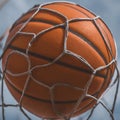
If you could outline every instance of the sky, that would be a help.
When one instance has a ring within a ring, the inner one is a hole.
[[[113,35],[116,42],[118,54],[118,66],[120,66],[120,41],[119,43],[120,39],[120,0],[69,0],[69,1],[77,3],[85,7],[90,10],[94,13],[99,16],[103,19],[110,29]],[[0,8],[0,35],[9,27],[11,27],[14,22],[24,13],[30,8],[34,5],[37,4],[48,2],[51,2],[51,0],[9,0],[9,2],[2,8]],[[118,98],[117,103],[117,106],[115,114],[115,120],[119,120],[120,116],[120,104],[118,101],[120,101],[120,98]],[[10,112],[9,109],[7,115],[7,120],[11,118],[13,120],[17,120],[17,117],[14,116],[15,112],[14,114],[15,109]],[[112,99],[111,94],[107,96],[110,100],[111,101]],[[101,114],[97,113],[96,114],[98,118],[97,119],[98,120],[99,117],[101,117]],[[93,117],[95,118],[91,120],[96,120],[96,116]],[[36,120],[37,120],[37,118],[33,118]],[[9,94],[7,91],[7,95]],[[19,119],[21,119],[20,117]],[[80,120],[80,118],[78,119]],[[109,120],[109,118],[107,119]],[[105,120],[107,120],[106,118]],[[120,94],[119,95],[120,97]],[[104,120],[104,117],[103,118]]]

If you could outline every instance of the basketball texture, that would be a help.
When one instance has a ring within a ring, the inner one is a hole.
[[[5,46],[5,52],[3,57],[2,62],[3,71],[5,71],[5,81],[9,90],[14,97],[21,106],[37,116],[45,118],[59,118],[59,116],[66,116],[70,115],[75,116],[83,113],[90,109],[96,104],[96,100],[89,96],[91,95],[98,99],[108,86],[114,73],[115,65],[114,63],[109,65],[112,60],[116,58],[116,50],[114,41],[112,35],[110,31],[104,22],[98,17],[92,13],[88,10],[78,5],[70,3],[64,2],[54,2],[42,5],[37,5],[32,8],[26,13],[19,18],[14,24],[11,29],[7,40]]]

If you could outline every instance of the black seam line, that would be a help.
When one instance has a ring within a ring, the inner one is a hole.
[[[94,48],[94,49],[101,57],[105,63],[106,65],[107,63],[107,61],[101,51],[90,41],[85,37],[79,33],[76,32],[70,29],[69,31],[75,35],[80,38],[93,48]]]
[[[96,50],[102,58],[104,61],[106,65],[107,63],[107,59],[106,61],[105,57],[99,49],[91,42],[85,37],[79,33],[76,32],[70,29],[69,28],[69,32],[70,32],[79,37],[86,42]],[[59,23],[55,23],[48,20],[40,20],[32,19],[31,22],[39,22],[46,23],[52,25],[56,25]],[[72,8],[72,9],[76,9],[75,10],[80,12],[84,14],[85,16],[89,18],[89,16],[83,12],[82,12],[79,10],[73,7]],[[64,6],[71,7],[69,5],[65,4]],[[93,16],[94,14],[90,12]],[[86,10],[86,9],[82,7],[82,8]],[[28,11],[28,13],[30,12],[32,11]],[[57,15],[59,15],[58,13]],[[24,22],[23,20],[22,22]],[[72,20],[71,22],[73,22]],[[34,7],[33,6],[33,8],[34,8]],[[87,11],[88,11],[88,10],[87,9]],[[49,11],[48,10],[48,12],[49,12]],[[61,15],[60,14],[60,16],[61,16]],[[20,23],[19,22],[19,24],[20,24]],[[94,24],[93,23],[93,25],[94,25]]]
[[[80,68],[81,67],[73,66],[71,65],[60,61],[56,61],[55,63],[62,66],[70,68],[76,70],[90,74],[92,74],[92,71]],[[35,57],[46,60],[47,61],[51,62],[55,59],[47,57],[40,54],[35,53],[31,51],[29,51],[28,54]],[[21,48],[16,47],[11,45],[10,44],[8,48],[22,52],[22,53],[26,53],[26,50]],[[105,79],[106,77],[107,76],[99,73],[96,73],[95,76],[101,77]]]
[[[42,7],[40,11],[44,11],[51,12],[53,14],[57,14],[55,15],[61,17],[61,21],[62,19],[66,20],[64,16],[64,15],[59,14],[55,12],[51,11],[47,9],[45,9],[43,8],[42,10]],[[15,22],[10,30],[11,31],[13,27],[17,24],[19,24],[19,19],[20,21],[22,17],[26,16],[26,14],[28,14],[34,11],[35,10],[30,9],[27,13],[24,14]],[[52,9],[51,8],[51,10],[52,10]]]
[[[53,103],[51,102],[53,101],[40,98],[37,98],[33,96],[29,95],[25,93],[23,97],[23,100],[25,95],[27,97],[33,99],[37,101],[40,101],[46,103]],[[72,104],[77,102],[78,100],[62,101],[56,101],[55,99],[54,103],[57,104]],[[6,79],[6,81],[14,90],[20,94],[21,94],[23,93],[12,84],[9,82],[10,81]],[[88,100],[86,99],[88,98],[84,98],[84,101]],[[95,96],[95,95],[96,94],[92,95]]]
[[[63,6],[66,6],[80,12],[81,13],[90,18],[90,16],[76,8],[72,6],[68,6],[72,4],[63,4]],[[95,15],[89,11],[85,8],[77,4],[77,6],[87,11],[88,12],[90,12],[94,17]]]
[[[79,34],[72,30],[69,30],[69,31],[78,36],[91,45],[99,54],[103,59],[106,64],[107,64],[107,61],[101,51],[91,42],[86,38],[83,36]],[[72,6],[68,6],[72,4],[69,4],[65,3],[67,4],[62,4],[62,5],[67,7],[70,8],[74,9],[74,10],[78,11],[83,14],[87,17],[90,18],[90,16],[85,13],[86,12],[81,11],[78,9]],[[83,8],[81,9],[85,9],[87,12],[91,12],[89,13],[93,15],[93,16],[97,16],[95,14],[83,7],[79,5],[76,6]],[[51,22],[49,23],[49,21],[45,23],[47,23],[50,24],[55,25],[56,25],[56,24],[50,21]],[[39,22],[43,22],[44,24],[45,20]],[[59,5],[62,3],[57,4],[55,3],[54,4]],[[44,6],[48,6],[46,5],[43,6],[44,9]],[[37,6],[36,4],[35,8]],[[39,5],[38,6],[39,8]],[[33,8],[34,8],[34,7],[33,6]]]
[[[54,3],[54,5],[61,5],[62,4],[62,6],[67,6],[65,7],[71,8],[81,13],[90,18],[91,17],[84,12],[78,9],[73,6],[69,6],[71,5],[73,5],[66,2],[65,4],[61,3],[61,2],[58,4]],[[76,4],[76,6],[81,8],[85,10],[91,14],[91,15],[96,16],[96,15],[89,10],[84,7],[79,5],[80,4]],[[32,11],[38,9],[39,5],[40,4],[34,6],[29,10]],[[50,5],[51,4],[46,4],[41,7],[42,8],[44,8]]]
[[[94,49],[101,57],[105,63],[106,65],[107,63],[107,61],[101,51],[89,40],[81,34],[74,31],[75,30],[69,29],[68,31],[80,38],[93,48],[94,48]],[[52,25],[56,25],[58,24],[47,20],[31,20],[31,22],[40,22]],[[72,22],[71,20],[70,24]],[[61,27],[62,29],[62,26]]]
[[[28,97],[29,98],[34,99],[34,100],[43,102],[48,103],[52,103],[51,100],[46,100],[41,98],[37,98],[32,96],[25,93],[24,96]],[[76,103],[78,101],[76,100],[72,100],[70,101],[54,101],[55,104],[69,104]],[[9,82],[10,81],[6,79],[6,82],[15,90],[20,94],[21,94],[23,93],[14,86],[14,85]],[[24,99],[24,98],[23,97],[23,99]]]
[[[89,40],[81,34],[74,31],[70,29],[68,31],[80,38],[93,48],[94,48],[94,49],[101,57],[105,63],[106,65],[107,63],[107,61],[101,51]],[[52,25],[58,25],[58,23],[55,23],[51,21],[47,20],[41,20],[43,19],[39,20],[35,19],[33,21],[33,19],[29,22],[38,22],[39,23],[40,22]],[[75,21],[71,21],[70,23],[74,22]],[[59,27],[63,28],[64,26],[63,27],[61,26]],[[23,21],[22,21],[23,23],[25,22]],[[84,21],[85,21],[85,20],[84,19]],[[87,21],[87,20],[86,19],[86,21]]]

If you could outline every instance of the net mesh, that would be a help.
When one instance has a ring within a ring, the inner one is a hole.
[[[2,59],[5,53],[9,47],[12,42],[18,34],[21,35],[25,35],[32,36],[32,38],[29,43],[27,47],[25,52],[22,52],[16,49],[17,50],[12,50],[12,52],[10,52],[6,61],[5,69],[3,71],[1,66],[1,73],[0,71],[1,77],[1,91],[0,89],[1,97],[1,103],[0,105],[2,113],[2,120],[6,120],[6,116],[5,112],[7,108],[12,107],[18,107],[23,115],[29,120],[33,120],[32,119],[23,107],[22,105],[22,101],[25,94],[25,92],[29,84],[29,78],[32,77],[33,81],[37,83],[37,84],[49,89],[51,101],[52,106],[55,113],[60,119],[68,120],[72,118],[73,114],[77,111],[79,106],[85,97],[91,98],[92,99],[96,101],[96,103],[90,111],[85,116],[85,117],[82,116],[81,120],[91,120],[91,119],[94,115],[94,113],[95,111],[100,104],[102,107],[109,115],[108,115],[111,120],[115,120],[114,115],[114,111],[116,103],[118,93],[119,85],[119,71],[117,66],[117,62],[116,58],[113,57],[111,49],[109,44],[106,39],[106,38],[102,32],[101,28],[97,21],[101,17],[97,16],[93,18],[76,18],[68,20],[65,16],[61,14],[61,15],[65,20],[65,23],[55,25],[49,28],[39,32],[38,34],[29,32],[24,32],[22,31],[26,26],[32,19],[36,15],[42,10],[49,11],[58,14],[60,14],[60,13],[50,9],[44,8],[42,8],[43,4],[41,5],[38,6],[40,7],[35,7],[30,10],[33,10],[34,8],[35,12],[32,15],[22,26],[18,31],[10,40],[8,44],[4,46],[3,51],[0,58],[2,62]],[[98,67],[99,68],[93,68],[93,66],[85,59],[81,56],[67,49],[67,44],[69,28],[69,23],[71,22],[75,22],[77,21],[93,21],[91,22],[95,25],[103,39],[107,47],[107,49],[112,57],[112,59],[107,65]],[[61,57],[66,54],[72,56],[73,56],[89,67],[91,71],[92,71],[91,76],[86,85],[84,88],[85,89],[70,85],[66,83],[57,83],[50,86],[37,80],[31,73],[34,69],[38,68],[42,68],[47,67],[58,62]],[[36,40],[37,36],[41,35],[49,31],[60,27],[64,28],[64,32],[65,31],[63,40],[64,42],[63,48],[64,48],[60,55],[58,56],[54,59],[50,60],[47,64],[37,65],[33,67],[31,66],[30,62],[31,62],[29,58],[30,50],[31,47]],[[54,89],[59,86],[69,87],[83,92],[82,97],[81,95],[75,104],[74,107],[69,114],[65,115],[62,113],[60,113],[56,107],[54,97]],[[12,104],[6,103],[4,99],[5,97],[4,88],[5,90],[5,83],[4,79],[6,74],[7,73],[12,76],[20,76],[26,74],[28,74],[29,75],[26,80],[21,96],[18,103]],[[106,90],[101,96],[100,98],[97,97],[88,93],[88,90],[94,78],[99,71],[107,69],[114,64],[115,66],[115,72],[110,84]],[[13,73],[7,69],[7,64],[9,60],[10,56],[14,55],[12,54],[19,54],[25,58],[27,60],[28,64],[28,70],[23,73]],[[112,103],[111,104],[111,108],[109,105],[105,104],[104,99],[107,93],[111,90],[114,85],[115,87],[114,92],[115,90],[114,99]],[[43,118],[41,119],[45,119],[47,118]]]

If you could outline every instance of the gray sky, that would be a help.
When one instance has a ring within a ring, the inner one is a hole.
[[[87,8],[102,18],[108,26],[112,32],[117,44],[118,52],[118,64],[120,67],[120,53],[119,55],[120,49],[120,14],[120,0],[69,0],[75,2]],[[25,12],[34,5],[37,4],[47,2],[51,2],[51,0],[9,0],[9,1],[4,7],[0,9],[0,36],[6,29],[6,28],[10,27],[15,21],[18,18]],[[16,110],[8,110],[8,113],[7,120],[10,119],[11,116],[11,120],[17,120],[17,117],[14,117],[15,111]],[[116,120],[119,120],[120,116],[120,103],[118,102],[117,101],[117,106],[115,116],[116,114]],[[102,119],[101,114],[97,113],[95,114],[98,116],[100,116],[100,120]],[[113,99],[109,96],[108,96],[111,101]],[[37,120],[37,118],[34,119]],[[120,102],[120,97],[119,99]],[[120,94],[118,95],[120,96]],[[9,116],[10,114],[10,118]],[[106,118],[105,120],[107,120]],[[104,120],[104,117],[103,118]]]

